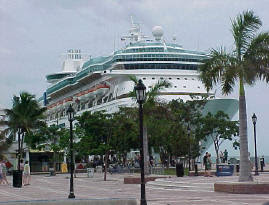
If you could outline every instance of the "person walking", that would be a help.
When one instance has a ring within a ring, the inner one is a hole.
[[[24,166],[23,159],[21,159],[20,162],[20,170],[23,171],[24,170]]]
[[[205,168],[205,172],[204,176],[207,176],[207,165],[206,167],[207,162],[208,152],[206,152],[203,158],[203,164]]]
[[[7,161],[3,160],[2,163],[2,181],[3,185],[4,183],[8,185],[9,185],[6,175],[7,173],[7,168],[5,162]]]
[[[220,157],[220,163],[224,163],[224,155],[222,151],[221,150],[219,155]]]
[[[0,159],[0,184],[4,183],[3,182],[3,171],[2,173],[3,169],[3,165],[2,167],[3,162],[2,164],[2,159]]]
[[[24,186],[29,185],[30,185],[30,169],[29,162],[27,161],[25,161],[24,169],[23,174],[23,182]]]
[[[212,161],[211,160],[211,155],[209,152],[207,155],[205,167],[206,172],[205,175],[207,177],[212,177],[211,172]]]

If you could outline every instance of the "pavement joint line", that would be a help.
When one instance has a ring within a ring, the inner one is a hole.
[[[205,190],[199,190],[191,189],[193,190],[175,189],[168,188],[158,187],[151,187],[151,189],[164,190],[178,191],[193,192],[199,192],[197,193],[201,192],[199,193],[206,192],[211,193],[215,191]]]
[[[62,202],[66,201],[70,201],[70,199],[48,199],[50,200],[44,199],[39,199],[37,200],[20,200],[8,201],[4,201],[0,202],[0,204],[13,203],[18,202],[18,203],[35,202],[51,202],[64,201]],[[73,199],[71,200],[78,201],[86,201],[103,200],[136,200],[136,198],[129,197],[131,198],[93,198],[77,199]]]
[[[3,190],[1,190],[1,193],[6,193],[8,197],[9,196],[10,198],[10,195],[19,197],[27,199],[31,199],[31,198],[23,196],[13,193],[7,192]]]

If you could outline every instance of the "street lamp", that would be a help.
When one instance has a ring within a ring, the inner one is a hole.
[[[191,169],[191,145],[190,134],[191,130],[189,124],[188,125],[187,130],[189,142],[188,156],[189,166],[189,172]]]
[[[71,166],[70,173],[70,192],[68,198],[75,198],[74,192],[73,179],[74,164],[73,159],[73,129],[72,124],[74,120],[74,110],[71,105],[70,105],[67,110],[68,119],[70,123],[70,155],[71,159],[70,168]]]
[[[146,88],[141,79],[140,79],[134,89],[135,89],[136,94],[136,98],[139,105],[139,110],[140,128],[140,147],[141,169],[141,205],[147,205],[145,188],[144,169],[144,159],[143,140],[143,106],[142,106],[145,100],[146,95],[145,94]]]
[[[252,117],[252,121],[254,126],[254,137],[255,151],[255,175],[259,175],[258,171],[258,167],[257,154],[256,139],[256,129],[257,115],[256,117],[255,112]]]

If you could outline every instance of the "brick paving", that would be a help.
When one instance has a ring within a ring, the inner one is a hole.
[[[231,194],[214,192],[213,187],[215,182],[233,181],[236,182],[238,178],[237,176],[227,177],[205,177],[201,176],[197,177],[187,177],[178,178],[174,176],[168,178],[156,179],[156,181],[147,183],[146,188],[146,193],[148,205],[187,205],[191,204],[208,205],[212,204],[223,205],[242,205],[251,204],[260,205],[269,202],[269,195],[263,194]],[[67,199],[69,192],[69,179],[67,174],[58,174],[57,176],[49,177],[42,175],[32,175],[31,185],[20,188],[15,188],[10,185],[0,185],[0,205],[1,205],[1,202],[29,200],[54,200]],[[78,174],[78,178],[74,178],[74,183],[75,195],[77,199],[89,199],[112,198],[140,198],[140,185],[136,184],[124,184],[123,181],[124,177],[129,176],[128,174],[108,174],[107,181],[103,181],[103,174],[95,173],[93,178],[87,178],[85,174]],[[255,177],[255,182],[269,182],[269,173],[265,173]],[[12,178],[9,175],[8,179],[11,183]],[[131,175],[135,177],[140,175]]]

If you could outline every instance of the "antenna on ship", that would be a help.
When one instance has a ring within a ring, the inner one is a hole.
[[[140,24],[133,21],[133,17],[131,15],[131,29],[129,31],[130,35],[126,36],[122,36],[121,39],[123,41],[127,39],[130,39],[132,41],[140,41],[146,38],[148,38],[147,36],[143,35],[140,28]]]
[[[132,14],[130,17],[131,18],[131,22],[132,26],[134,25],[133,18]]]
[[[172,38],[172,39],[175,44],[176,40],[176,35],[174,34]]]

